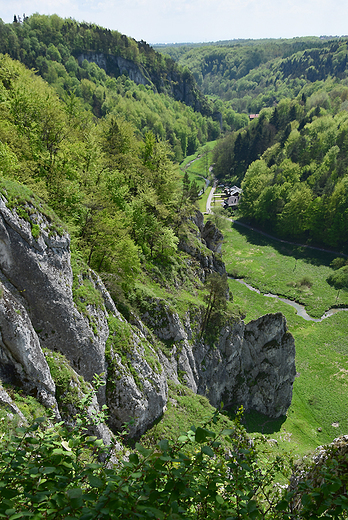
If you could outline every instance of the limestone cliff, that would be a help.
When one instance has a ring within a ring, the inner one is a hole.
[[[72,387],[82,378],[91,383],[95,373],[103,373],[107,383],[105,389],[98,396],[99,405],[107,403],[110,414],[109,425],[114,431],[132,420],[130,435],[139,436],[165,411],[168,395],[167,380],[183,381],[194,391],[207,396],[213,405],[218,406],[222,400],[226,406],[243,404],[246,409],[254,409],[275,418],[285,413],[291,401],[292,386],[295,375],[295,353],[293,337],[287,332],[285,319],[281,314],[267,315],[247,324],[238,319],[224,324],[214,344],[203,339],[197,334],[203,310],[193,305],[182,317],[163,299],[150,297],[145,310],[128,322],[118,311],[100,278],[87,268],[72,271],[69,236],[63,229],[59,230],[39,206],[29,199],[21,208],[11,206],[5,196],[0,196],[0,277],[2,284],[0,304],[0,379],[22,386],[26,391],[33,393],[46,405],[57,409],[58,393],[43,351],[62,353],[71,367]],[[181,248],[190,254],[197,267],[197,279],[204,280],[207,273],[214,269],[224,273],[224,265],[218,253],[222,238],[212,223],[204,225],[199,213],[191,223],[190,242],[181,237]],[[107,441],[111,432],[100,432]]]

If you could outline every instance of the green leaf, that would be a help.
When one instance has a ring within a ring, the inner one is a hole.
[[[282,500],[276,505],[275,509],[279,511],[285,511],[287,509],[289,504],[288,503],[286,500]]]
[[[129,455],[129,460],[131,463],[136,465],[139,464],[139,458],[137,454],[135,453],[133,453]]]
[[[147,449],[140,444],[138,443],[136,443],[135,447],[139,453],[145,457],[148,457],[152,452],[152,450],[151,449]]]
[[[168,440],[164,439],[162,439],[162,440],[158,442],[158,445],[162,451],[167,451],[169,448],[169,444]]]
[[[56,472],[56,467],[45,467],[41,469],[41,473],[46,474],[50,474]]]
[[[178,442],[186,442],[188,439],[189,438],[185,435],[183,435],[178,438]]]
[[[131,476],[132,478],[137,479],[141,477],[142,477],[143,474],[140,472],[134,472],[136,473],[132,473]]]
[[[82,490],[79,488],[68,489],[67,493],[70,499],[74,499],[79,498],[82,496]]]
[[[91,487],[99,488],[103,487],[103,481],[97,477],[93,475],[88,475],[88,480]]]
[[[231,429],[226,429],[222,431],[222,435],[229,436],[233,434],[235,430]]]
[[[205,442],[206,438],[210,435],[207,434],[209,434],[208,430],[204,429],[198,426],[195,435],[195,439],[197,443]]]
[[[213,457],[214,455],[214,453],[210,446],[203,446],[201,450],[202,452],[203,453],[209,456],[209,457]]]
[[[215,499],[217,503],[222,504],[224,503],[224,500],[222,496],[220,495],[216,495]]]

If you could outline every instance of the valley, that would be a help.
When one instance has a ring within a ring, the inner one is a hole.
[[[33,520],[111,520],[115,519],[198,520],[283,520],[347,519],[348,345],[348,38],[342,37],[226,42],[157,52],[149,44],[94,24],[37,13],[0,26],[0,517],[9,520],[27,517]],[[221,207],[221,187],[237,185],[238,198],[228,210]]]
[[[256,414],[247,416],[248,431],[268,433],[270,437],[277,439],[280,446],[296,453],[303,454],[339,435],[345,434],[348,427],[346,411],[348,404],[347,386],[348,354],[348,341],[346,333],[348,325],[348,313],[340,312],[320,322],[305,321],[296,311],[287,304],[275,298],[266,298],[262,295],[271,292],[301,302],[311,316],[321,316],[329,307],[337,305],[348,307],[348,295],[346,291],[342,291],[336,303],[337,292],[325,281],[331,270],[330,263],[336,255],[303,250],[277,243],[250,231],[241,232],[241,228],[234,226],[231,230],[225,231],[224,252],[227,272],[232,273],[236,277],[240,277],[263,293],[259,294],[234,280],[229,279],[230,289],[233,295],[233,303],[241,307],[246,316],[246,322],[262,314],[281,311],[286,317],[288,326],[295,339],[297,376],[294,383],[293,400],[285,418],[280,421],[271,421]],[[310,282],[311,286],[295,284],[305,278]]]

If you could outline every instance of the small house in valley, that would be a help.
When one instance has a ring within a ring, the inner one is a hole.
[[[236,186],[231,187],[233,188],[227,187],[226,186],[224,190],[226,197],[226,198],[223,203],[223,207],[226,209],[229,208],[234,209],[238,206],[240,199],[242,191],[242,189]]]

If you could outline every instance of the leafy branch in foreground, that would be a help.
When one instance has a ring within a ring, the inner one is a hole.
[[[119,519],[150,518],[162,520],[199,519],[216,519],[233,520],[237,519],[318,518],[346,518],[348,500],[338,494],[346,485],[341,476],[345,465],[329,457],[316,473],[316,480],[307,472],[309,479],[299,478],[294,487],[276,485],[280,476],[288,481],[292,467],[291,460],[278,456],[272,456],[268,447],[264,449],[257,441],[251,441],[240,424],[241,410],[237,415],[233,429],[223,430],[217,435],[208,428],[219,421],[219,411],[215,412],[212,418],[201,427],[193,427],[173,444],[163,438],[153,449],[147,449],[138,443],[133,452],[123,459],[119,456],[115,465],[110,462],[113,446],[105,447],[100,439],[88,435],[87,411],[80,411],[75,428],[69,430],[61,423],[53,427],[40,418],[28,428],[18,428],[15,437],[3,441],[0,459],[0,518],[14,520],[18,518],[47,519]],[[96,421],[102,421],[105,417],[98,417]],[[92,391],[86,401],[92,398]],[[316,504],[321,505],[317,512]]]

